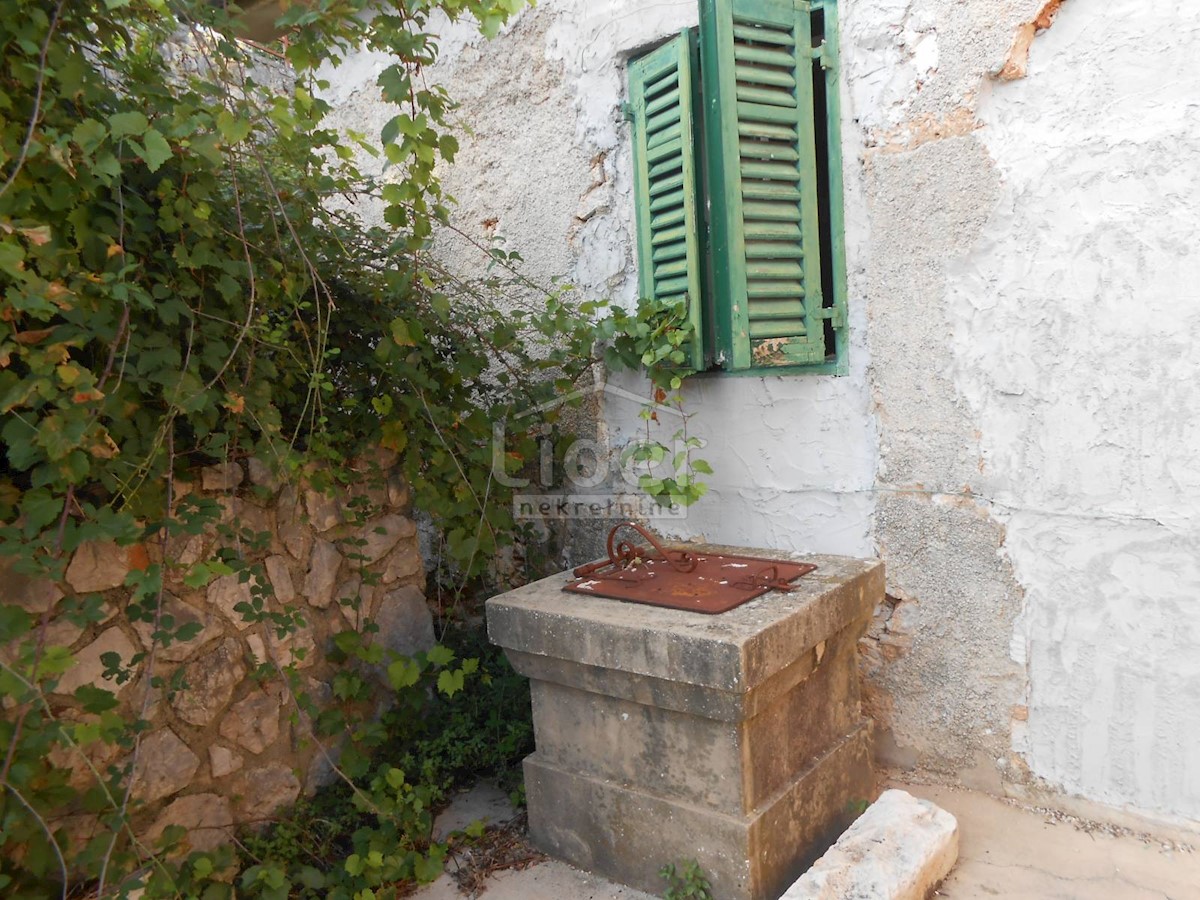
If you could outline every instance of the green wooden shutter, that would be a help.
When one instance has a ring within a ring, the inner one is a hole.
[[[704,83],[706,140],[718,349],[728,370],[825,363],[826,353],[821,271],[812,73],[813,59],[809,4],[792,0],[701,0],[701,61]]]
[[[632,114],[636,205],[639,257],[639,284],[641,296],[667,302],[686,301],[687,317],[693,327],[693,335],[687,347],[690,369],[705,369],[701,294],[700,221],[697,199],[693,125],[695,37],[685,31],[662,46],[629,64],[630,103]]]

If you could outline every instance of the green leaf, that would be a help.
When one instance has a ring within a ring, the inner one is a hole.
[[[224,140],[230,144],[239,143],[248,137],[252,129],[250,121],[238,118],[227,110],[223,110],[217,117],[216,123],[218,131]]]
[[[319,890],[326,887],[327,881],[324,873],[312,866],[306,866],[299,867],[295,874],[296,880],[310,890]]]
[[[21,500],[20,509],[25,519],[26,527],[35,531],[42,529],[58,519],[62,513],[64,504],[63,498],[52,494],[47,489],[37,489],[25,493]]]
[[[20,278],[22,274],[22,264],[25,257],[25,250],[13,241],[0,241],[0,270],[16,278]]]
[[[445,669],[439,675],[437,683],[438,690],[446,696],[451,698],[456,693],[462,690],[464,686],[465,676],[463,670],[455,670]]]
[[[426,652],[426,658],[433,664],[437,666],[446,666],[454,659],[455,655],[453,651],[442,645],[436,645]]]
[[[143,158],[150,172],[156,172],[172,155],[172,149],[160,132],[152,128],[146,131],[142,144],[143,150]]]
[[[27,633],[32,629],[33,619],[29,613],[19,607],[11,605],[0,605],[0,634],[4,635],[4,641],[13,642]]]
[[[426,856],[418,855],[414,861],[414,875],[419,883],[428,883],[437,879],[443,871],[446,852],[444,847],[439,844],[433,844]]]
[[[390,328],[393,341],[399,346],[404,347],[408,347],[415,346],[415,341],[410,330],[409,324],[404,320],[399,318],[392,321]]]
[[[74,696],[82,705],[85,712],[97,714],[116,708],[120,703],[112,691],[101,689],[91,685],[82,685],[74,691]]]
[[[115,114],[109,118],[109,127],[114,138],[119,138],[127,136],[139,136],[145,133],[149,125],[149,121],[143,113],[135,111]]]
[[[417,661],[407,658],[401,658],[390,663],[387,668],[387,673],[390,685],[395,690],[401,690],[416,684],[420,678],[421,668]]]

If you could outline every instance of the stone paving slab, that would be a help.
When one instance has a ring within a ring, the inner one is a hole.
[[[1086,830],[1022,806],[981,793],[944,787],[891,783],[918,797],[928,799],[954,815],[960,827],[959,863],[932,896],[936,900],[1200,900],[1200,838],[1193,842],[1198,849],[1189,850],[1173,839],[1158,839],[1152,834],[1117,834]],[[612,883],[559,862],[549,861],[522,871],[501,872],[490,878],[484,900],[650,900],[651,895]],[[421,900],[462,900],[453,881],[446,877],[414,895]]]
[[[1189,852],[1171,839],[1157,839],[1154,835],[1114,834],[1056,818],[985,794],[952,788],[899,784],[917,797],[929,799],[958,818],[960,833],[959,864],[932,896],[938,900],[1197,900],[1200,896],[1200,851]]]

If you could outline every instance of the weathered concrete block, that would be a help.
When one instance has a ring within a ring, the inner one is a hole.
[[[566,573],[491,599],[488,604],[489,635],[506,651],[515,669],[531,679],[537,752],[525,762],[531,833],[537,845],[551,854],[650,892],[662,886],[657,872],[664,863],[695,857],[709,875],[717,896],[751,900],[778,896],[836,837],[851,820],[855,806],[874,797],[869,724],[861,718],[855,647],[876,603],[883,598],[883,572],[880,563],[817,556],[818,571],[801,579],[790,593],[772,593],[717,617],[562,593]],[[788,559],[788,554],[740,551]]]
[[[918,799],[901,790],[888,790],[851,826],[808,872],[786,891],[780,900],[924,900],[953,867],[958,856],[958,826],[954,816],[928,801]]]

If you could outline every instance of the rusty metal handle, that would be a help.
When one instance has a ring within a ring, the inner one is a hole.
[[[662,559],[680,573],[688,573],[695,569],[698,561],[685,551],[668,551],[653,534],[637,523],[627,521],[618,524],[610,530],[607,540],[608,558],[578,567],[572,572],[577,577],[602,576],[632,568],[640,561],[644,562],[650,559]],[[647,541],[658,555],[654,556],[639,545],[625,540],[617,541],[617,534],[624,528],[632,529]]]
[[[778,567],[774,565],[769,565],[755,573],[751,573],[732,584],[736,587],[747,590],[766,589],[784,592],[792,592],[797,586],[780,577]]]

